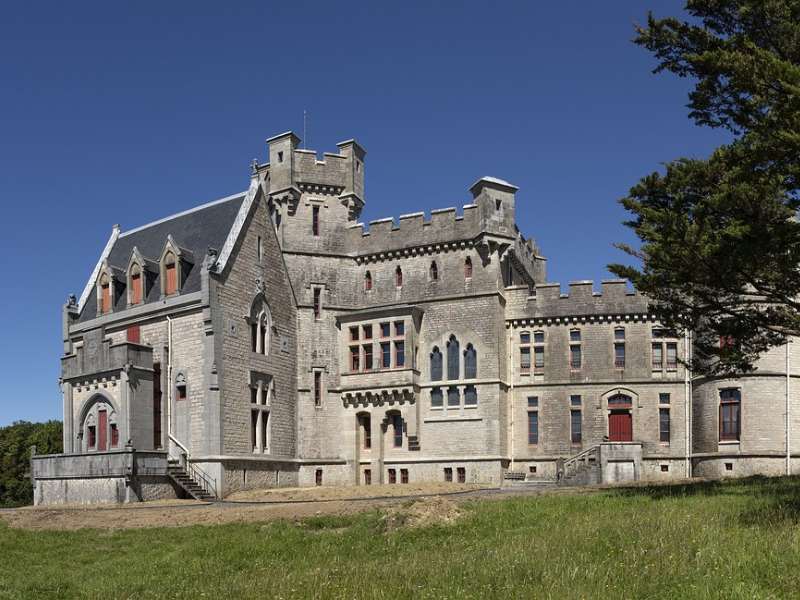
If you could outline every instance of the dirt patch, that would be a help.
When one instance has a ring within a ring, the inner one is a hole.
[[[448,525],[453,523],[463,516],[463,510],[454,502],[445,496],[428,497],[398,506],[389,507],[385,512],[384,521],[387,531],[392,531],[403,527],[412,528],[427,527],[435,525]]]

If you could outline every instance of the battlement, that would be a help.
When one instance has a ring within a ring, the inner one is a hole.
[[[602,280],[600,292],[594,292],[594,282],[590,280],[569,282],[569,293],[565,294],[561,292],[561,286],[558,282],[536,285],[534,295],[530,297],[520,317],[537,318],[594,315],[640,314],[648,312],[648,300],[637,292],[628,290],[628,282],[624,280]]]

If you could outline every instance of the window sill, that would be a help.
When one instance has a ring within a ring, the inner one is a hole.
[[[721,446],[723,445],[728,446],[740,445],[741,441],[739,440],[719,440],[718,444]]]

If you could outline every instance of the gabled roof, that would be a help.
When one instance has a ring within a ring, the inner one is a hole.
[[[112,243],[106,257],[107,263],[122,270],[126,270],[135,246],[145,259],[158,261],[169,236],[183,249],[188,250],[194,258],[194,263],[186,266],[188,272],[180,293],[192,293],[200,290],[200,269],[208,248],[221,249],[240,210],[246,192],[242,192],[165,218],[120,234]],[[96,296],[94,292],[96,272],[86,286],[90,291],[86,295],[78,321],[85,321],[96,317]],[[144,303],[157,301],[160,297],[160,283],[157,273]],[[121,294],[113,310],[120,311],[127,307],[126,294]]]

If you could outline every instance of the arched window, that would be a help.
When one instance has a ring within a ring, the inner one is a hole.
[[[435,261],[433,261],[430,266],[430,271],[429,269],[430,276],[430,280],[433,281],[437,281],[439,276],[438,269],[438,267]]]
[[[477,379],[477,353],[472,344],[468,344],[464,352],[464,379]]]
[[[396,270],[395,271],[395,283],[397,288],[401,288],[403,284],[403,276],[402,271],[400,266],[397,266]]]
[[[453,334],[447,342],[447,380],[458,380],[460,368],[459,365],[459,343],[456,337]]]
[[[259,295],[254,301],[251,307],[251,312],[249,317],[251,332],[251,351],[261,354],[268,355],[270,350],[272,322],[270,310],[263,296]]]
[[[467,257],[464,264],[464,275],[465,279],[471,279],[473,274],[473,268],[471,258]]]
[[[443,357],[438,347],[434,347],[430,356],[430,377],[431,381],[439,381],[442,379],[443,371]]]
[[[367,291],[371,291],[372,289],[373,282],[372,281],[372,276],[370,272],[371,271],[367,271],[364,278],[364,290]]]
[[[175,396],[176,400],[183,400],[187,399],[187,380],[185,372],[179,372],[176,377],[175,382]]]

